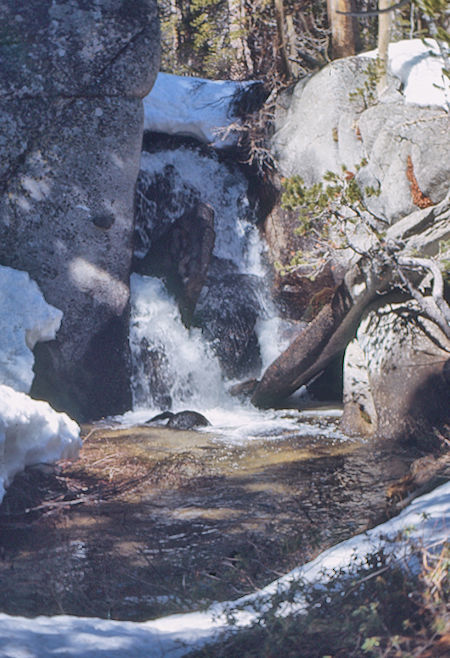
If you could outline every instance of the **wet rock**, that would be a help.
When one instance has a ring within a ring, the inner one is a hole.
[[[0,111],[2,130],[0,145],[0,263],[28,272],[39,286],[48,302],[65,313],[56,340],[37,346],[32,395],[49,400],[54,407],[82,420],[125,411],[131,404],[128,340],[129,294],[135,184],[139,169],[142,134],[142,97],[150,91],[159,66],[159,37],[157,11],[155,0],[139,0],[135,2],[67,0],[55,3],[42,0],[26,4],[7,0],[0,7],[1,28],[9,38],[1,40]],[[109,230],[99,230],[95,223],[108,216]]]
[[[139,370],[135,372],[133,367],[133,376],[135,383],[135,399],[139,400],[143,399],[146,400],[146,392],[151,391],[152,404],[161,408],[166,408],[170,409],[172,405],[171,388],[173,384],[173,377],[168,368],[168,359],[163,347],[159,345],[151,345],[144,336],[141,340],[139,352]]]
[[[259,372],[261,360],[255,327],[260,311],[260,303],[258,297],[258,289],[261,283],[256,276],[239,273],[233,264],[228,261],[215,258],[211,266],[206,284],[200,296],[194,318],[194,324],[202,329],[203,334],[209,342],[221,365],[223,371],[228,378],[233,379],[241,378]]]
[[[232,386],[228,391],[231,396],[240,398],[244,400],[250,398],[259,383],[257,379],[253,378],[239,383]]]
[[[139,272],[145,269],[145,264],[138,262],[147,257],[149,251],[154,243],[162,239],[170,231],[172,226],[185,215],[193,211],[200,199],[200,192],[187,182],[172,164],[167,164],[159,171],[150,173],[141,170],[138,177],[137,186],[135,234],[134,238],[135,270]],[[155,139],[156,144],[161,149],[167,148],[165,141],[161,144]]]
[[[204,286],[215,242],[214,219],[214,209],[208,204],[198,201],[190,211],[188,211],[172,224],[163,236],[153,242],[145,258],[139,266],[139,272],[165,279],[168,290],[177,298],[183,321],[189,327],[201,290]]]
[[[111,214],[109,215],[103,214],[105,215],[96,215],[92,220],[95,226],[99,228],[107,229],[111,228],[115,221],[115,217]]]
[[[146,424],[157,423],[161,421],[167,420],[166,426],[174,429],[187,430],[210,425],[210,422],[199,412],[189,410],[185,410],[180,412],[174,413],[170,411],[166,411],[156,415],[146,422]]]

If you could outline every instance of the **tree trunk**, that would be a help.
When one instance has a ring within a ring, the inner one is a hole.
[[[297,37],[294,23],[292,14],[286,15],[287,37],[287,48],[289,60],[289,64],[291,75],[292,77],[296,78],[299,76],[300,68],[297,62]]]
[[[244,5],[242,0],[228,0],[228,7],[230,44],[233,52],[233,60],[231,74],[232,79],[241,78],[244,71],[247,75],[253,73],[253,63],[249,47],[246,38],[245,13]]]
[[[305,329],[277,359],[267,368],[252,397],[252,403],[260,407],[266,408],[276,405],[308,382],[325,368],[335,357],[343,352],[355,333],[363,313],[368,304],[376,297],[377,293],[385,289],[392,277],[392,271],[386,271],[379,275],[374,275],[369,264],[367,272],[361,265],[357,265],[346,275],[345,280],[337,289],[332,299]]]
[[[290,64],[288,48],[288,41],[285,26],[285,20],[283,0],[274,0],[277,27],[278,41],[278,48],[281,59],[282,71],[285,76],[289,78],[292,77],[291,65]]]
[[[379,15],[378,20],[378,55],[380,71],[380,75],[377,87],[378,95],[382,94],[387,86],[387,79],[389,59],[389,48],[392,12],[387,12]],[[391,0],[379,0],[378,5],[379,10],[387,10],[391,5]]]
[[[331,30],[331,51],[332,59],[336,59],[353,55],[356,53],[355,40],[355,35],[357,30],[356,26],[355,17],[337,13],[338,11],[343,12],[353,12],[353,0],[327,0],[328,19]]]

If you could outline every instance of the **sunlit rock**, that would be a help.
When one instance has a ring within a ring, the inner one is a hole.
[[[356,338],[347,348],[344,370],[344,414],[342,420],[342,428],[349,433],[375,433],[381,439],[415,439],[420,445],[427,446],[434,428],[440,428],[450,421],[450,386],[445,373],[448,367],[450,343],[441,330],[423,315],[415,302],[407,302],[400,304],[383,304],[365,314],[358,330]]]
[[[120,0],[102,0],[22,3],[6,0],[1,7],[2,31],[9,37],[1,40],[0,115],[2,126],[0,169],[3,187],[0,199],[0,263],[28,272],[39,286],[48,302],[65,312],[56,340],[36,347],[36,374],[32,393],[79,418],[97,417],[129,408],[131,401],[127,339],[129,308],[128,280],[131,262],[135,181],[138,175],[143,126],[143,98],[150,90],[159,66],[159,37],[156,1],[146,0],[125,3]]]

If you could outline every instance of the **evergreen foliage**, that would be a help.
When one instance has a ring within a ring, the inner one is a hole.
[[[291,74],[300,77],[325,64],[331,58],[329,18],[327,12],[327,3],[323,0],[271,0],[159,0],[159,5],[162,33],[162,70],[171,73],[195,75],[219,79],[261,79],[273,87]],[[448,56],[450,40],[448,29],[449,17],[447,0],[414,0],[395,11],[392,39],[432,36],[444,45]],[[377,0],[354,0],[355,11],[370,13],[357,18],[358,37],[356,44],[358,52],[376,47],[377,17],[374,13],[378,5]],[[283,60],[283,46],[287,49],[292,70],[287,73]],[[281,34],[276,5],[283,7]]]
[[[363,224],[378,241],[381,236],[374,225],[368,225],[367,210],[364,204],[364,195],[357,182],[354,172],[348,170],[343,164],[340,174],[328,170],[323,176],[323,180],[307,187],[300,176],[294,176],[283,180],[283,192],[281,202],[282,208],[297,212],[299,225],[295,232],[302,236],[309,236],[314,245],[308,254],[308,262],[312,264],[315,260],[318,271],[332,258],[334,251],[350,247],[354,248],[351,242],[351,233],[364,216]],[[294,267],[304,262],[303,253],[297,252],[292,259],[291,266]],[[380,191],[367,186],[363,191],[366,196],[378,195]],[[355,168],[356,172],[368,163],[363,159]]]

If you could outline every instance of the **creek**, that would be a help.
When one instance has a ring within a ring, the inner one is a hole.
[[[129,427],[84,426],[85,439],[79,462],[62,464],[55,470],[26,469],[7,490],[0,516],[0,582],[0,606],[4,612],[29,616],[63,613],[117,619],[144,620],[176,612],[202,608],[216,600],[232,600],[265,585],[292,568],[315,557],[326,548],[372,526],[386,517],[386,487],[406,473],[411,458],[399,451],[387,451],[339,436],[335,415],[324,409],[321,414],[306,412],[285,412],[292,425],[275,434],[275,421],[269,436],[262,437],[270,419],[253,428],[253,437],[243,438],[242,430],[231,437],[210,428],[203,431],[186,431],[140,426]]]

